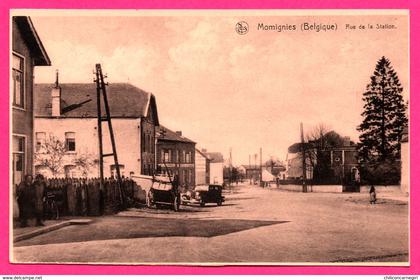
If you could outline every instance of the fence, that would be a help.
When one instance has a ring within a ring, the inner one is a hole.
[[[53,195],[61,216],[97,216],[105,214],[112,214],[118,212],[121,208],[120,191],[116,180],[112,179],[105,179],[103,189],[100,189],[100,180],[96,178],[85,179],[63,178],[46,179],[46,191]],[[129,179],[123,179],[122,184],[123,197],[127,206],[132,206],[135,202],[135,195],[139,188],[135,182]]]

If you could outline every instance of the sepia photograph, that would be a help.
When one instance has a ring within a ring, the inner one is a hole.
[[[385,266],[406,267],[410,265],[410,124],[409,10],[51,10],[12,9],[10,13],[10,180],[10,262],[18,264],[98,264],[219,266],[232,265],[270,265]]]

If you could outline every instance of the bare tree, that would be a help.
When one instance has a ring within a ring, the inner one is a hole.
[[[330,127],[322,123],[319,123],[312,128],[306,135],[306,144],[307,146],[305,154],[309,167],[313,170],[313,180],[321,181],[332,176],[331,172],[332,172],[330,164],[330,156],[329,149],[336,147],[341,147],[344,143],[344,138],[334,131],[330,129]]]
[[[73,164],[81,170],[84,177],[87,177],[91,168],[92,167],[96,164],[95,163],[92,159],[94,157],[91,155],[85,154],[81,154],[74,158],[73,160]]]
[[[53,176],[56,177],[62,171],[63,167],[63,161],[66,151],[66,146],[64,142],[60,140],[56,137],[54,135],[50,134],[48,139],[47,139],[40,145],[39,149],[35,154],[35,164],[47,168],[51,171]]]
[[[54,177],[56,177],[63,171],[64,167],[64,161],[67,151],[65,142],[50,134],[48,138],[39,146],[38,150],[35,154],[35,164],[49,169]],[[82,171],[83,176],[87,176],[91,167],[95,165],[95,162],[92,160],[93,156],[89,154],[85,153],[71,154],[72,159],[68,162],[78,168]]]

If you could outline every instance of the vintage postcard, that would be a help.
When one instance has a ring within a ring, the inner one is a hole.
[[[410,266],[409,103],[410,99],[409,10],[21,10],[10,10],[10,262],[18,263],[226,265]]]

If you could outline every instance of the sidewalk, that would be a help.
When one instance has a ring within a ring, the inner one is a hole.
[[[61,219],[55,220],[48,220],[43,222],[45,226],[35,226],[35,221],[31,220],[28,221],[29,226],[23,228],[19,227],[19,222],[14,220],[13,227],[13,242],[17,242],[21,240],[27,239],[46,233],[68,226],[72,225],[85,224],[92,222],[92,219],[86,219],[86,217],[66,217]]]

